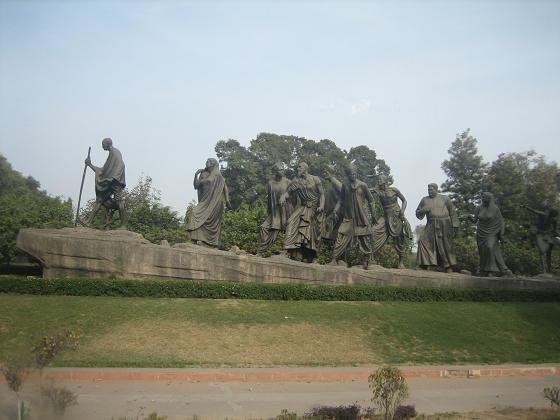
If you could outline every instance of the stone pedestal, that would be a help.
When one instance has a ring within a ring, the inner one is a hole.
[[[293,261],[283,256],[263,258],[240,252],[228,252],[191,244],[159,245],[150,243],[139,234],[124,230],[102,231],[86,228],[66,228],[62,229],[21,229],[17,239],[17,246],[42,263],[44,278],[85,277],[135,279],[194,279],[198,280],[273,283],[342,284],[364,284],[430,287],[452,287],[506,289],[560,289],[560,282],[550,278],[482,278],[455,273],[451,274],[405,269],[388,269],[378,266],[370,266],[369,271],[357,267],[349,269],[343,266],[324,266]]]

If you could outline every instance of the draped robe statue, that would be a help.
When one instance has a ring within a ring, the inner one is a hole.
[[[274,178],[267,183],[267,202],[268,218],[260,225],[260,238],[259,253],[261,254],[267,251],[275,242],[279,232],[285,231],[288,217],[290,213],[290,206],[288,202],[281,204],[280,200],[282,196],[288,190],[289,181],[284,175],[283,165],[277,162],[273,167]]]
[[[459,229],[459,220],[450,198],[444,195],[438,194],[438,189],[437,184],[432,183],[428,185],[428,197],[423,197],[416,210],[416,215],[418,219],[427,218],[427,222],[423,233],[418,242],[417,261],[417,265],[424,269],[433,268],[437,266],[441,267],[447,272],[452,272],[452,266],[456,265],[456,257],[454,252],[453,239],[455,235],[455,231]]]
[[[191,240],[195,243],[200,241],[212,246],[218,247],[220,243],[221,225],[225,209],[224,206],[231,207],[229,201],[228,190],[224,179],[220,172],[217,160],[213,158],[207,160],[205,169],[199,169],[195,174],[193,185],[197,191],[198,199],[198,203],[194,208],[189,218],[187,226],[187,231],[189,231]]]
[[[512,274],[506,265],[501,250],[500,243],[503,239],[505,224],[500,210],[495,203],[493,195],[487,191],[482,194],[482,203],[475,211],[475,220],[477,223],[477,228],[476,237],[480,262],[480,274],[483,276],[492,276],[499,272],[506,275]]]
[[[325,194],[325,204],[323,222],[321,228],[321,235],[323,240],[335,242],[340,222],[336,217],[334,211],[337,203],[340,197],[340,187],[333,183],[330,172],[327,172],[327,178],[329,179],[330,183]]]
[[[293,198],[295,202],[295,206],[287,222],[284,244],[284,249],[286,249],[290,258],[301,261],[312,262],[316,256],[320,246],[321,234],[320,230],[321,222],[321,218],[324,206],[324,196],[322,184],[318,177],[308,174],[308,165],[304,162],[300,162],[297,169],[297,175],[290,183],[286,191],[281,198],[281,203],[285,203],[288,198]]]

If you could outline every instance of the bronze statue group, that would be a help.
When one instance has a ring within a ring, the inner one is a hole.
[[[283,247],[290,259],[310,263],[316,260],[322,241],[330,241],[333,245],[332,265],[338,265],[340,260],[350,261],[348,253],[356,244],[361,256],[362,268],[367,269],[373,255],[391,238],[399,258],[398,268],[403,268],[407,241],[412,240],[412,231],[404,213],[408,202],[398,189],[389,185],[388,179],[383,175],[377,176],[377,184],[373,189],[357,178],[357,168],[350,162],[344,169],[345,178],[340,182],[328,169],[324,174],[330,184],[325,195],[321,179],[309,173],[308,163],[300,162],[297,167],[296,176],[290,180],[285,177],[283,164],[279,162],[272,167],[272,176],[267,185],[267,203],[268,217],[260,227],[260,240],[259,255],[264,255],[276,241],[280,232],[284,233]],[[422,198],[416,210],[417,219],[426,219],[426,225],[418,240],[417,265],[420,269],[452,272],[457,262],[453,242],[459,228],[459,218],[450,198],[439,193],[437,184],[429,183],[427,196]],[[216,159],[209,158],[204,168],[196,171],[193,184],[198,196],[198,202],[185,226],[193,243],[203,243],[217,248],[220,244],[221,224],[226,207],[231,208],[227,186]],[[476,237],[480,260],[480,276],[513,275],[505,263],[500,247],[504,234],[504,220],[491,192],[483,192],[481,203],[475,213]],[[121,153],[114,147],[110,138],[102,140],[102,148],[110,153],[103,167],[93,166],[88,156],[84,164],[95,172],[96,203],[86,225],[90,224],[98,211],[102,209],[105,226],[112,212],[118,210],[122,228],[126,228],[127,216],[123,201],[123,190],[125,186],[125,168]],[[537,235],[536,244],[540,254],[544,272],[550,273],[552,248],[560,245],[557,223],[558,210],[550,209],[546,212],[527,207],[537,218]],[[375,210],[375,199],[381,204],[382,216],[377,220]]]

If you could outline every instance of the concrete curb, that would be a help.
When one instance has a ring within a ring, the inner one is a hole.
[[[147,381],[222,382],[326,382],[349,381],[364,381],[378,368],[374,366],[367,368],[262,368],[188,369],[116,368],[49,368],[44,371],[44,380],[79,381]],[[536,366],[491,366],[471,367],[467,366],[447,367],[417,367],[405,366],[399,367],[406,378],[436,379],[441,378],[478,378],[528,376],[560,376],[560,366],[538,365]],[[36,382],[39,378],[39,372],[31,369],[26,376],[26,380]],[[0,375],[0,382],[4,382],[5,378]]]

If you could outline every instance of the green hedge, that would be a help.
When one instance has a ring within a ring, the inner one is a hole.
[[[363,301],[398,301],[421,302],[455,301],[496,302],[560,302],[560,290],[502,290],[480,289],[427,288],[362,285],[343,285],[337,286],[297,284],[271,284],[199,281],[191,280],[123,280],[79,278],[75,279],[53,279],[27,278],[16,276],[0,276],[0,293],[7,293],[41,295],[98,296],[173,298],[240,299],[283,300]]]

